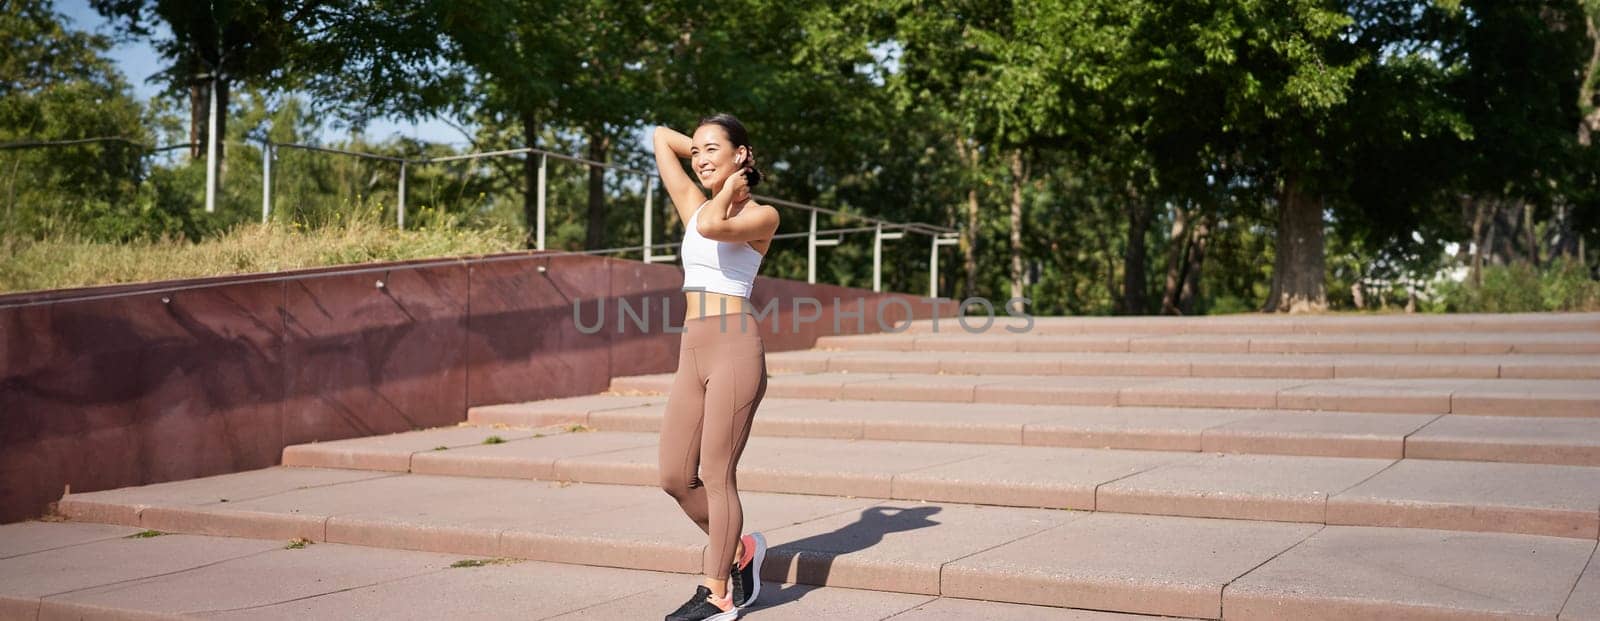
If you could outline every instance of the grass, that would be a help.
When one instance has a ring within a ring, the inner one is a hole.
[[[457,561],[451,564],[451,568],[479,567],[493,565],[503,565],[514,564],[518,560],[506,558],[495,558],[493,559],[468,559]]]
[[[486,445],[499,444],[506,442],[504,439],[497,435],[493,435],[484,439],[482,443]]]
[[[134,539],[152,538],[164,535],[164,532],[153,530],[146,530],[126,536],[125,538]]]
[[[285,548],[286,549],[301,549],[312,543],[310,540],[303,538],[294,538],[289,541]]]
[[[428,258],[479,255],[518,250],[519,234],[505,230],[427,229],[399,231],[379,223],[353,220],[312,231],[279,224],[243,224],[216,238],[194,244],[180,239],[126,243],[105,243],[64,236],[39,241],[9,236],[0,237],[0,293],[179,279],[247,273],[265,273],[324,266]]]
[[[588,426],[581,424],[571,424],[564,427],[567,432],[575,433],[590,432],[595,430]]]

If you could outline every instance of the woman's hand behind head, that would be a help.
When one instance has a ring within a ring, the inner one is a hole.
[[[751,168],[743,168],[728,177],[723,186],[723,192],[730,193],[730,196],[737,198],[748,194],[749,190],[749,179],[746,173],[750,172]]]

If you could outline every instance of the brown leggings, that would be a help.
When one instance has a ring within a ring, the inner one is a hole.
[[[730,573],[734,549],[743,529],[743,513],[737,489],[735,469],[746,444],[754,415],[767,387],[764,348],[755,320],[744,312],[687,319],[681,337],[678,367],[669,396],[660,436],[659,467],[661,488],[674,498],[692,521],[710,536],[703,558],[703,573],[714,580],[726,580]]]

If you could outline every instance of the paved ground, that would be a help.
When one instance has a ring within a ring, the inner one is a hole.
[[[0,619],[60,618],[141,619],[196,617],[231,619],[476,619],[522,619],[621,620],[654,619],[693,595],[694,578],[678,574],[321,543],[294,546],[285,541],[174,534],[137,538],[142,529],[90,524],[45,524],[37,522],[0,526]],[[993,621],[1110,621],[1148,617],[851,589],[774,583],[742,618],[777,621],[818,619],[919,621],[969,619]]]

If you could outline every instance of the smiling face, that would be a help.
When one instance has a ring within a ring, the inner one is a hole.
[[[692,138],[691,157],[691,165],[696,177],[703,186],[713,191],[719,191],[726,180],[744,166],[737,159],[748,156],[745,147],[733,147],[725,129],[715,124],[706,124],[697,128]]]

